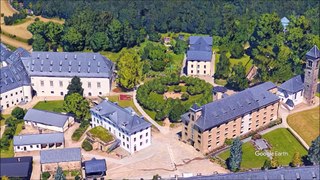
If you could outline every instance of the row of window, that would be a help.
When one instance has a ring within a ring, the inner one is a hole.
[[[197,65],[197,68],[200,68],[200,65]],[[195,66],[192,64],[191,67],[192,68]],[[202,66],[205,68],[206,68],[206,65]]]
[[[9,96],[11,96],[15,95],[13,94],[18,95],[19,92],[18,91],[14,93],[9,94],[11,95]],[[5,95],[5,98],[8,98],[8,95]],[[20,94],[22,94],[22,90],[20,90]],[[0,100],[2,100],[2,97],[0,97]]]
[[[97,82],[96,86],[97,88],[101,88],[101,82]],[[93,84],[90,82],[88,82],[87,87],[89,88],[93,87],[91,85]],[[62,87],[63,87],[63,81],[59,81],[59,86]],[[50,86],[53,87],[54,85],[54,83],[51,79],[50,84]],[[44,82],[42,79],[40,82],[41,86],[44,86]],[[70,85],[70,82],[69,83]]]
[[[200,72],[201,71],[197,70],[197,74],[200,74]],[[193,72],[195,71],[191,70],[191,74],[195,73]],[[205,71],[204,69],[203,74],[206,74],[206,70]]]
[[[122,142],[123,146],[128,148],[129,150],[129,144],[127,144],[124,142]],[[144,145],[143,144],[142,140],[140,143],[140,146]],[[146,145],[148,143],[148,139],[146,139]],[[135,146],[136,148],[136,145]],[[135,150],[136,150],[136,149],[135,148]]]

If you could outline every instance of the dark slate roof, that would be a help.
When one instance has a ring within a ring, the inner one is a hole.
[[[63,127],[70,116],[61,114],[58,113],[50,112],[42,110],[33,109],[29,109],[24,117],[25,122],[26,121],[30,121],[43,124],[59,127]]]
[[[189,39],[189,44],[191,45],[198,44],[204,42],[208,45],[211,46],[212,46],[212,37],[208,36],[190,36]]]
[[[26,156],[24,157],[5,158],[1,158],[0,161],[0,177],[3,176],[5,176],[13,178],[15,177],[26,178],[30,177],[32,170],[32,162],[33,158],[30,156]]]
[[[194,103],[191,108],[191,110],[196,111],[197,111],[201,110],[201,106],[200,108],[196,103]]]
[[[303,77],[300,75],[298,75],[286,81],[279,86],[279,89],[281,89],[291,93],[295,93],[300,91],[304,89],[304,84]]]
[[[93,158],[93,159],[88,161],[84,161],[85,171],[86,174],[94,173],[105,172],[106,170],[106,163],[105,159],[97,159]]]
[[[14,146],[28,145],[39,144],[59,143],[63,143],[64,141],[64,134],[62,133],[49,133],[45,134],[30,134],[14,136],[13,141]]]
[[[30,76],[38,76],[61,77],[71,77],[75,76],[82,77],[93,77],[108,78],[112,76],[114,65],[110,60],[98,53],[72,52],[32,52],[31,57],[27,58],[21,58]]]
[[[90,109],[91,113],[94,113],[105,118],[107,118],[111,120],[114,126],[126,133],[130,135],[141,130],[151,127],[151,124],[142,118],[138,116],[133,112],[128,111],[128,109],[123,108],[114,103],[107,100],[104,100],[99,104],[92,108]]]
[[[200,130],[204,131],[211,128],[227,122],[233,120],[238,117],[246,114],[259,108],[275,102],[279,101],[279,97],[272,93],[266,90],[262,90],[265,85],[265,83],[259,85],[245,90],[230,96],[223,98],[202,106],[202,114],[196,122],[195,124]]]
[[[182,178],[180,179],[193,180],[282,180],[280,179],[287,180],[294,180],[298,179],[305,180],[320,179],[320,175],[319,170],[320,172],[319,165],[317,166],[307,166],[292,168],[290,167],[286,168],[282,168],[270,170],[262,170],[252,171],[233,173],[221,174],[217,175],[205,176],[196,176],[188,178]]]
[[[291,99],[287,99],[286,104],[291,107],[294,107],[294,104],[292,100]]]
[[[29,53],[25,50],[23,48],[19,48],[12,52],[8,49],[2,44],[1,45],[1,61],[5,62],[8,66],[1,67],[0,76],[1,74],[0,81],[0,93],[3,93],[22,86],[29,85],[30,85],[30,79],[28,76],[27,72],[22,63],[21,58],[24,57],[28,57]]]
[[[319,58],[320,58],[320,52],[317,46],[315,44],[312,49],[308,52],[306,53],[306,57],[312,59],[310,60],[315,60]]]
[[[212,55],[212,37],[208,36],[190,36],[189,41],[189,49],[187,52],[187,60],[192,60],[207,61],[211,61]]]
[[[193,60],[206,61],[211,61],[212,56],[212,52],[204,51],[189,51],[191,50],[187,51],[187,61]]]
[[[227,88],[223,86],[217,86],[213,87],[213,91],[212,89],[213,93],[215,93],[219,92],[223,93],[227,92]]]
[[[252,87],[250,88],[257,91],[268,91],[272,89],[277,88],[277,87],[274,83],[270,82],[266,82],[259,84]]]
[[[43,150],[40,151],[40,163],[42,164],[51,163],[66,162],[81,161],[81,149],[79,148],[65,148],[61,149]]]

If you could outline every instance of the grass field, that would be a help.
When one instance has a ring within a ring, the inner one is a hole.
[[[246,71],[247,74],[252,66],[253,60],[247,55],[246,54],[242,57],[238,59],[232,58],[229,57],[231,56],[230,52],[227,52],[226,54],[230,61],[230,68],[231,68],[235,65],[241,63],[242,63],[244,67],[245,65]],[[216,53],[215,68],[218,66],[216,66],[219,61],[220,55],[221,54]],[[212,49],[214,50],[213,51],[219,52],[218,51],[220,50],[216,47]]]
[[[141,114],[135,106],[133,100],[119,100],[119,96],[117,95],[115,96],[109,96],[107,97],[109,101],[116,102],[117,102],[119,106],[124,107],[129,107],[133,108],[136,113],[140,115],[141,115]]]
[[[311,145],[311,141],[315,139],[320,133],[320,118],[319,113],[320,115],[320,111],[319,107],[316,107],[316,108],[309,110],[296,113],[288,116],[288,123],[290,126],[292,128],[299,134],[301,138],[303,138],[305,142],[309,145]]]
[[[90,129],[89,132],[94,138],[97,138],[106,143],[107,143],[113,140],[113,136],[104,128],[100,126],[97,126],[97,127]]]
[[[288,153],[281,156],[278,156],[279,164],[288,166],[291,161],[292,161],[292,158],[295,152],[300,152],[301,156],[308,154],[306,150],[298,141],[287,129],[283,128],[279,129],[277,129],[266,134],[262,136],[265,140],[266,139],[271,146],[271,152],[278,153]],[[252,168],[260,168],[262,167],[264,162],[268,157],[264,156],[259,156],[255,155],[256,151],[254,147],[250,142],[243,143],[242,150],[243,151],[241,167],[245,169]],[[230,156],[230,150],[227,150],[218,155],[221,158],[225,160]]]
[[[0,153],[0,157],[2,158],[13,157],[14,155],[13,146],[13,142],[11,139],[10,145],[8,150],[1,150]],[[19,135],[20,131],[21,133],[22,127],[24,123],[23,122],[18,124],[17,123],[17,128],[15,134],[15,135]]]
[[[247,169],[254,168],[258,168],[263,166],[264,162],[264,161],[268,159],[266,156],[255,156],[255,151],[256,151],[254,147],[250,142],[247,142],[242,145],[242,152],[243,150],[242,159],[241,168]],[[230,151],[228,150],[229,151],[225,151],[217,156],[225,160],[230,156]]]
[[[270,132],[262,136],[263,138],[267,140],[272,147],[271,151],[274,152],[284,152],[289,154],[286,156],[279,156],[279,164],[284,165],[289,165],[295,152],[300,152],[301,157],[302,156],[307,154],[307,151],[300,143],[288,130],[284,128],[280,128]]]
[[[33,108],[36,109],[49,111],[56,112],[63,112],[63,100],[58,100],[56,101],[41,101],[36,104]]]

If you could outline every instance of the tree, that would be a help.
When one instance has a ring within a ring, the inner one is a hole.
[[[294,167],[298,167],[302,165],[302,160],[301,156],[299,152],[295,152],[294,154],[291,162],[290,165]]]
[[[270,159],[269,159],[265,160],[265,161],[262,168],[260,169],[264,170],[267,170],[271,168],[271,163]]]
[[[66,180],[66,177],[64,176],[62,168],[59,166],[58,167],[54,177],[55,180]]]
[[[37,34],[35,34],[32,39],[33,39],[32,47],[34,51],[47,51],[49,50],[48,45],[47,45],[45,40],[41,35]]]
[[[243,63],[240,63],[232,67],[232,72],[231,76],[227,79],[227,86],[232,88],[236,90],[242,90],[246,89],[249,85],[248,81],[246,77],[245,67],[241,64]]]
[[[101,50],[104,50],[109,48],[108,46],[108,42],[109,40],[107,36],[104,32],[96,32],[98,33],[94,33],[90,40],[90,45],[91,49],[95,52],[97,52]]]
[[[189,94],[185,93],[184,92],[181,96],[181,100],[184,101],[188,100],[189,98]]]
[[[237,59],[242,57],[244,54],[244,49],[242,45],[243,44],[237,43],[233,45],[231,51],[231,57],[233,58],[237,58]]]
[[[71,81],[71,82],[68,86],[67,88],[68,90],[67,96],[71,94],[76,93],[81,94],[79,95],[83,96],[83,94],[84,89],[82,87],[82,83],[79,77],[75,76],[74,76]]]
[[[89,117],[89,105],[88,101],[79,94],[78,93],[74,93],[67,96],[66,97],[63,104],[63,108],[66,112],[74,114],[75,116],[78,120],[83,120]]]
[[[176,44],[173,46],[173,50],[175,54],[181,54],[185,53],[188,46],[186,42],[182,40],[178,40],[180,39],[176,40]]]
[[[129,50],[121,53],[117,66],[118,70],[118,81],[121,86],[126,89],[132,89],[138,84],[141,79],[142,75],[142,68],[143,64],[138,54],[133,50]]]
[[[236,137],[232,143],[230,150],[230,156],[228,160],[228,166],[230,170],[234,172],[240,169],[240,167],[242,159],[242,143],[239,138],[238,136],[237,139]]]
[[[271,163],[271,168],[275,169],[276,168],[280,165],[279,164],[278,157],[276,156],[272,156],[271,162],[270,165]]]
[[[319,164],[320,162],[320,136],[319,136],[314,140],[313,140],[310,147],[308,151],[308,156],[311,162],[315,165]]]
[[[111,51],[119,52],[118,51],[122,48],[123,38],[122,40],[123,34],[123,28],[121,23],[117,19],[113,19],[109,25],[108,26],[107,33],[110,41],[110,45]]]
[[[15,107],[11,113],[12,116],[18,119],[23,119],[25,114],[24,110],[22,108],[18,107],[16,107],[16,109]]]
[[[220,56],[219,61],[217,64],[215,75],[214,75],[216,79],[227,78],[229,75],[230,71],[229,66],[230,68],[230,62],[228,57],[227,59],[226,52],[222,52]]]
[[[82,34],[76,29],[77,28],[71,27],[67,29],[62,37],[62,45],[65,51],[80,51],[84,49],[84,40]]]
[[[173,122],[177,122],[180,118],[181,115],[186,111],[184,106],[180,103],[178,104],[173,106],[172,109],[169,114],[169,119]]]

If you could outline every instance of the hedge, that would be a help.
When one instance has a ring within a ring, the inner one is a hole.
[[[82,148],[86,151],[91,151],[93,148],[90,142],[86,139],[82,142]]]
[[[89,124],[90,126],[89,121],[85,120],[83,120],[80,125],[78,129],[76,129],[74,133],[72,135],[72,140],[75,141],[79,141],[79,140],[81,137],[85,132],[89,126]]]

